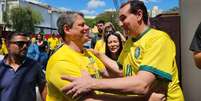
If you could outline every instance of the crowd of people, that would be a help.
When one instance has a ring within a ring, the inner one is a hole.
[[[139,0],[129,0],[129,1],[121,5],[119,12],[120,26],[124,28],[124,34],[117,30],[111,22],[106,22],[101,20],[96,23],[98,33],[94,33],[94,37],[91,38],[90,34],[90,28],[86,24],[82,13],[72,11],[61,14],[57,21],[58,32],[60,37],[59,39],[55,34],[51,34],[50,38],[46,39],[43,34],[12,33],[5,39],[1,38],[0,45],[1,49],[0,76],[0,101],[36,101],[36,96],[35,87],[38,86],[43,101],[124,101],[122,100],[131,101],[185,101],[179,84],[178,71],[175,58],[176,54],[176,49],[174,43],[168,35],[167,33],[151,28],[148,24],[148,15],[147,10],[143,2]],[[85,48],[85,43],[90,41],[90,49]]]

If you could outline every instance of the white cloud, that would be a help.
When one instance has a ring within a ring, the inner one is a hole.
[[[86,18],[94,19],[96,16],[83,16]]]
[[[100,0],[90,0],[87,5],[87,8],[90,9],[95,9],[99,7],[104,7],[106,5],[104,1]]]
[[[106,9],[103,11],[117,11],[115,9],[111,8],[110,9]]]
[[[151,12],[151,17],[154,17],[161,13],[162,13],[162,9],[158,9],[160,8],[157,6],[153,6]]]
[[[96,14],[95,10],[80,10],[80,12],[84,13],[86,15],[95,15]]]

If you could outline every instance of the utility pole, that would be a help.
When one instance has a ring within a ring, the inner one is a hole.
[[[112,16],[116,18],[115,19],[114,22],[118,24],[119,22],[118,16],[119,10],[119,0],[113,0],[114,5],[116,10],[116,14],[115,12]],[[122,0],[120,0],[120,1],[121,1]]]
[[[119,5],[118,0],[113,0],[113,1],[116,11],[118,11],[119,7]]]
[[[52,27],[53,29],[52,24],[52,17],[53,11],[51,6],[48,7],[48,11],[50,18],[50,31],[52,35]]]

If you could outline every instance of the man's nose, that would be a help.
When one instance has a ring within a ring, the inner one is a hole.
[[[84,29],[87,33],[89,30],[89,26],[87,25],[85,25]]]

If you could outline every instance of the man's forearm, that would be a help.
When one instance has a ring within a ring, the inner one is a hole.
[[[107,69],[109,69],[113,72],[117,74],[115,75],[122,76],[122,71],[120,70],[118,65],[117,62],[111,59],[104,54],[103,53],[99,53],[97,56],[104,64],[105,65]]]
[[[147,84],[143,81],[134,77],[127,77],[125,78],[106,79],[102,79],[94,80],[93,84],[92,82],[92,86],[91,88],[95,90],[107,91],[116,92],[118,91],[119,93],[130,94],[145,94],[147,93],[149,89],[148,89],[149,87],[144,84]]]

